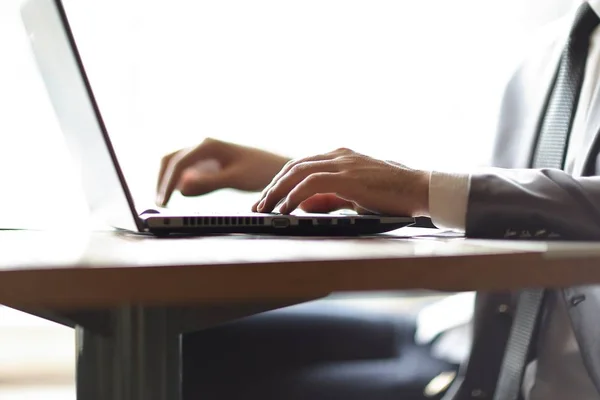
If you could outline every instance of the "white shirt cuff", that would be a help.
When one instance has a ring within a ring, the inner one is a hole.
[[[466,216],[470,183],[470,175],[462,173],[449,173],[433,171],[430,176],[429,187],[429,208],[430,216],[434,225],[441,229],[449,229],[464,232],[466,224]]]

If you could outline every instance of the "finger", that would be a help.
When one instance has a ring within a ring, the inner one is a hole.
[[[181,177],[184,170],[200,160],[214,159],[218,160],[222,158],[220,153],[219,146],[215,145],[217,142],[210,140],[206,140],[199,145],[193,148],[184,149],[178,152],[169,160],[162,178],[160,187],[158,191],[157,199],[157,203],[162,206],[167,204]]]
[[[272,180],[270,184],[266,186],[258,200],[253,209],[260,203],[268,191],[284,176],[293,168],[297,165],[301,163],[313,161],[320,161],[331,160],[348,153],[353,151],[345,148],[341,148],[330,152],[302,158],[289,161],[282,169]]]
[[[176,151],[169,154],[168,154],[161,159],[161,162],[158,177],[156,186],[156,190],[157,194],[159,193],[162,181],[168,165],[173,156],[174,156],[180,151]]]
[[[269,212],[273,210],[281,199],[285,198],[290,191],[298,184],[311,175],[316,173],[335,172],[339,172],[339,166],[331,159],[326,161],[311,161],[298,164],[291,168],[285,176],[281,177],[277,183],[268,191],[256,209],[261,212]]]
[[[347,197],[345,193],[351,192],[352,183],[348,180],[343,179],[341,173],[317,173],[309,176],[300,183],[288,194],[286,199],[280,208],[280,212],[285,214],[290,212],[297,208],[300,204],[314,195],[326,193],[334,193],[339,197],[343,199]]]
[[[264,188],[259,197],[257,201],[252,205],[252,211],[256,212],[259,211],[259,207],[267,194],[278,181],[294,167],[302,162],[321,161],[330,158],[328,158],[327,154],[321,154],[317,155],[288,161],[284,166],[275,176],[268,185]]]
[[[192,162],[191,156],[193,155],[191,148],[180,151],[169,160],[166,167],[157,196],[157,203],[161,206],[165,206],[168,202],[183,172]]]
[[[284,176],[293,168],[297,165],[303,162],[318,161],[325,160],[331,158],[326,154],[321,154],[312,156],[299,159],[291,160],[285,164],[283,168],[279,171],[271,181],[263,190],[260,195],[258,200],[253,208],[261,202],[271,188]]]
[[[299,204],[299,208],[306,212],[317,213],[326,213],[342,209],[354,209],[354,205],[353,203],[339,197],[332,193],[328,193],[326,194],[317,194],[310,197],[306,200]]]

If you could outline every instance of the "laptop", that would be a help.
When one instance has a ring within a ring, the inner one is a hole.
[[[37,64],[57,116],[68,147],[81,173],[84,192],[92,213],[98,216],[115,228],[161,236],[175,234],[191,234],[195,235],[235,233],[293,235],[360,235],[380,233],[400,228],[415,223],[413,218],[400,216],[324,214],[303,214],[285,215],[274,213],[212,213],[203,211],[181,213],[168,209],[137,210],[116,155],[89,81],[61,0],[26,0],[21,8],[21,14]]]

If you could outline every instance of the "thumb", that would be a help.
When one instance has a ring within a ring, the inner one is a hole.
[[[316,194],[306,200],[300,204],[299,208],[306,212],[325,213],[342,209],[354,209],[354,204],[337,196],[331,192],[326,194]]]

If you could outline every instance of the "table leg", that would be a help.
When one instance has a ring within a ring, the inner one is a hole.
[[[182,400],[181,334],[208,328],[235,319],[311,300],[307,298],[283,300],[275,302],[192,306],[172,306],[158,307],[128,306],[110,310],[67,312],[36,312],[37,315],[75,328],[76,334],[77,355],[76,378],[78,400]]]
[[[111,338],[94,333],[78,325],[75,329],[77,350],[76,354],[77,358],[76,363],[76,381],[77,399],[103,400],[111,398],[113,391],[113,380],[112,376],[113,352],[114,347]]]
[[[76,326],[77,356],[77,400],[181,400],[181,335],[174,325],[167,308],[156,308],[132,306],[120,308],[111,312],[109,335],[93,332],[80,326]]]

